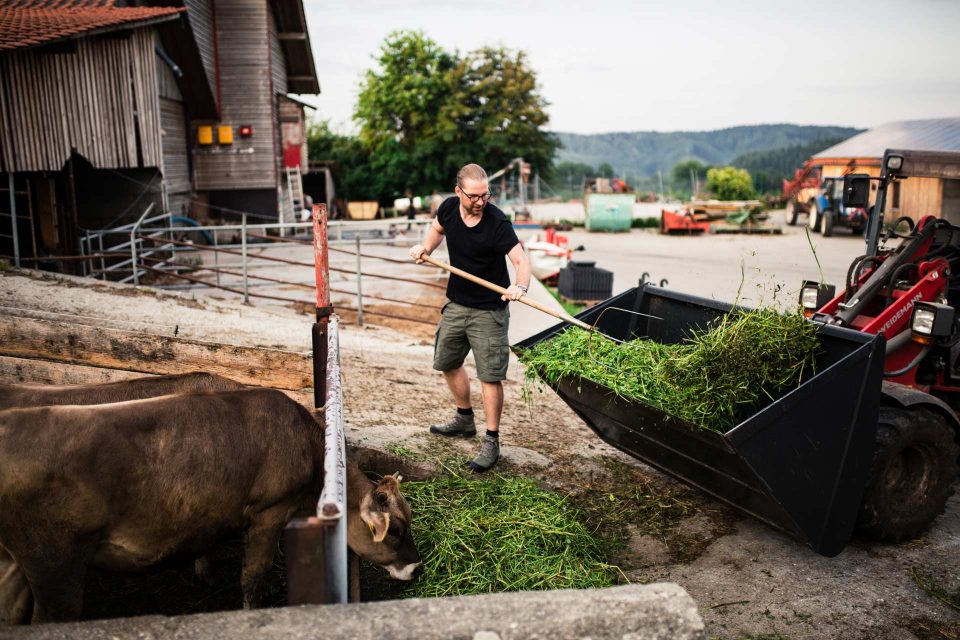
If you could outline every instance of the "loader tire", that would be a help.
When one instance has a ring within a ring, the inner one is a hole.
[[[823,237],[832,237],[835,220],[835,214],[833,210],[827,209],[821,215],[821,223],[820,230]]]
[[[815,232],[819,231],[821,220],[816,201],[811,201],[808,208],[808,225],[810,232]]]
[[[796,202],[792,200],[786,203],[786,209],[785,213],[787,224],[794,227],[797,223],[800,211]]]
[[[960,453],[953,428],[944,417],[929,409],[919,408],[910,409],[881,407],[875,448],[868,482],[858,516],[857,527],[860,532],[872,538],[889,542],[895,542],[914,537],[928,527],[944,509],[947,500],[953,492],[953,485],[957,478]]]

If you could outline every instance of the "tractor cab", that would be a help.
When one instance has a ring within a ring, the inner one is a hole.
[[[848,227],[855,234],[862,233],[867,221],[867,211],[866,207],[845,204],[843,200],[844,177],[829,177],[822,180],[820,192],[816,199],[816,207],[811,209],[810,220],[811,229],[819,232],[825,237],[831,236],[836,227]]]

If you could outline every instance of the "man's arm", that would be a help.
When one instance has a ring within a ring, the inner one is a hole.
[[[501,296],[503,300],[519,300],[526,292],[529,287],[531,276],[531,269],[528,257],[523,249],[522,245],[518,243],[509,251],[507,255],[514,267],[516,274],[516,283],[510,286],[507,290],[507,294]]]
[[[434,218],[428,231],[423,244],[414,245],[409,251],[410,257],[420,263],[422,262],[421,257],[422,254],[430,255],[444,239],[444,232],[443,228],[439,223],[436,218]]]

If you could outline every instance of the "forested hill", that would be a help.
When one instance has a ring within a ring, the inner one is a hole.
[[[786,124],[769,125],[741,126],[711,131],[647,132],[624,132],[586,135],[565,133],[557,134],[563,146],[558,152],[555,162],[581,162],[595,167],[605,162],[611,164],[617,174],[625,172],[630,175],[655,175],[658,169],[666,173],[683,160],[698,160],[706,165],[727,164],[737,157],[750,152],[771,150],[807,144],[820,139],[844,139],[862,131],[854,128],[830,126],[805,126]]]

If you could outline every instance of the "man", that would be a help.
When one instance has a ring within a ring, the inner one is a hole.
[[[482,440],[479,454],[467,465],[476,472],[488,471],[499,460],[499,426],[503,403],[503,390],[501,381],[505,379],[509,356],[508,325],[509,320],[508,301],[520,299],[527,291],[530,280],[530,265],[511,223],[502,211],[491,203],[487,175],[479,165],[469,163],[458,172],[454,196],[443,201],[422,245],[412,247],[409,255],[420,263],[422,254],[430,255],[446,237],[451,265],[506,288],[508,293],[502,296],[456,275],[450,275],[447,290],[448,303],[444,305],[436,335],[433,368],[442,372],[456,404],[456,414],[446,423],[429,427],[431,433],[449,436],[474,436],[476,429],[470,395],[470,382],[463,363],[468,351],[472,350],[481,384],[487,431]],[[516,283],[510,284],[504,255],[510,259],[516,271]]]

